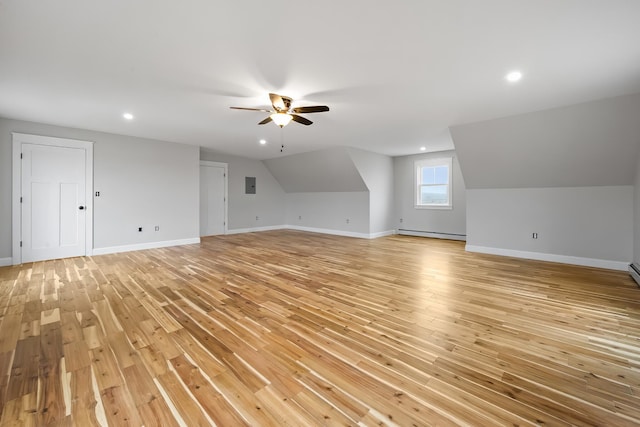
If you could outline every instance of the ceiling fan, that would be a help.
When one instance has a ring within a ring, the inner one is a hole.
[[[269,96],[274,110],[269,110],[256,108],[236,107],[229,107],[233,109],[256,111],[261,111],[271,113],[268,117],[257,124],[263,125],[272,121],[282,128],[291,122],[292,120],[304,125],[311,125],[313,122],[297,114],[301,114],[330,111],[328,106],[315,106],[291,107],[292,102],[292,98],[272,93],[269,94]]]

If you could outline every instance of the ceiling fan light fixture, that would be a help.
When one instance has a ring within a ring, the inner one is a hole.
[[[505,76],[505,79],[509,82],[514,83],[518,81],[522,78],[522,73],[519,71],[516,70],[509,73]]]
[[[273,121],[281,128],[287,125],[292,121],[300,124],[306,126],[313,124],[313,122],[299,114],[317,113],[330,111],[329,107],[325,105],[305,106],[292,108],[292,98],[271,93],[269,94],[273,110],[269,110],[262,108],[240,107],[230,107],[231,109],[257,111],[270,113],[270,115],[258,123],[258,125],[264,125]]]
[[[270,115],[270,117],[278,126],[282,128],[288,124],[289,124],[293,117],[289,114],[283,113],[275,113]]]

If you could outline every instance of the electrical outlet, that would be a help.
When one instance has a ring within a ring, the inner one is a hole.
[[[538,234],[537,232],[533,232],[532,234],[532,238],[534,239],[538,239]]]
[[[142,232],[143,231],[143,227],[138,227],[138,232]]]
[[[347,225],[348,224],[350,223],[350,219],[347,218],[346,221]]]
[[[298,219],[301,220],[302,220],[302,216],[300,214]]]
[[[159,226],[155,226],[155,231],[159,231],[160,227]]]
[[[256,221],[260,220],[259,219],[259,216],[256,216]]]
[[[403,218],[400,218],[399,221],[401,223],[403,223]]]

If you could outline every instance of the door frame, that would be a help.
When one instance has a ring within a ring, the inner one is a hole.
[[[28,144],[85,149],[85,203],[86,207],[85,234],[85,256],[91,256],[93,251],[93,142],[87,141],[53,137],[12,132],[13,150],[12,159],[12,265],[22,264],[22,252],[20,244],[22,237],[21,195],[22,169],[21,155],[22,151],[22,144]]]
[[[224,169],[224,233],[222,234],[226,235],[228,231],[228,164],[220,162],[208,161],[201,160],[199,166],[212,167],[218,167]],[[200,206],[199,209],[200,212]]]

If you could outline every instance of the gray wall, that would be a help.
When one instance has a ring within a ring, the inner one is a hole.
[[[633,250],[633,186],[612,186],[603,187],[541,188],[515,189],[476,189],[467,191],[467,245],[483,247],[624,262],[631,261]],[[538,239],[532,239],[532,232],[538,232]]]
[[[633,245],[640,246],[640,238],[634,239],[634,178],[637,186],[638,157],[640,153],[640,94],[632,94],[481,122],[452,126],[450,130],[464,175],[467,190],[467,242],[469,248],[482,247],[493,253],[512,253],[517,251],[551,255],[546,259],[559,260],[574,257],[601,261],[576,260],[589,265],[618,268],[633,258]],[[530,238],[533,232],[539,232],[538,240]]]
[[[12,132],[94,141],[94,191],[101,191],[101,196],[94,199],[94,248],[98,249],[146,243],[198,238],[199,168],[199,147],[104,133],[0,118],[0,258],[11,256],[11,158]],[[155,225],[161,227],[159,232],[152,231]],[[143,227],[143,233],[136,231],[139,226]]]
[[[263,162],[279,183],[286,193],[319,192],[349,192],[366,191],[367,187],[349,155],[348,149],[344,147],[336,147],[326,149],[265,160]]]
[[[306,153],[262,161],[226,155],[201,149],[200,159],[228,163],[229,179],[229,200],[228,209],[229,231],[289,225],[298,228],[360,234],[369,234],[369,194],[366,190],[366,186],[349,156],[346,148],[338,148],[316,152]],[[257,180],[257,195],[244,195],[244,176],[255,176]],[[304,190],[306,191],[285,193],[283,186],[291,190]],[[257,222],[255,216],[260,218]]]
[[[357,169],[369,190],[369,233],[373,234],[393,231],[394,193],[394,165],[391,157],[362,150],[349,148],[348,152],[352,159]]]
[[[399,157],[394,158],[395,186],[395,228],[428,233],[441,233],[461,235],[466,235],[466,217],[467,213],[466,190],[465,184],[455,151],[445,151],[440,152]],[[414,204],[414,162],[418,160],[452,156],[453,176],[453,209],[415,209]]]
[[[265,227],[282,226],[285,222],[285,195],[283,189],[261,161],[217,153],[204,149],[200,149],[200,160],[228,163],[228,231]],[[245,177],[256,177],[256,194],[245,194]]]
[[[451,133],[464,175],[467,188],[532,188],[631,185],[634,179],[637,157],[640,150],[640,94],[635,94],[492,120],[450,127]]]
[[[287,224],[295,228],[315,229],[316,231],[327,230],[346,233],[369,234],[369,192],[324,192],[286,193],[286,218]]]
[[[362,236],[391,230],[391,216],[393,199],[392,172],[392,161],[390,157],[344,147],[336,147],[327,149],[282,157],[262,161],[280,184],[286,193],[286,225],[299,228],[329,231],[333,230],[339,234],[356,234]]]
[[[10,259],[12,256],[12,201],[11,197],[12,187],[12,140],[11,133],[13,130],[10,124],[7,120],[0,118],[0,261],[3,259]],[[5,260],[5,263],[10,263],[10,260]],[[0,262],[0,266],[4,264]]]
[[[640,154],[637,160],[636,172],[634,186],[634,244],[633,261],[640,264]]]
[[[157,141],[103,134],[94,136],[94,191],[100,191],[101,196],[94,199],[94,248],[101,248],[162,241],[168,241],[199,237],[199,148],[193,146]],[[136,231],[139,226],[143,227],[143,233]],[[159,232],[154,231],[154,226],[159,226]]]

